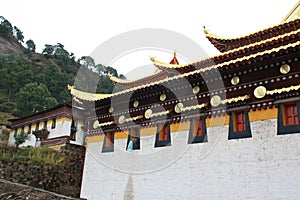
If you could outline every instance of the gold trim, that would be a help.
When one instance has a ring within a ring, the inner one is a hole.
[[[136,107],[134,108],[138,107],[139,103],[140,102],[136,100],[135,102],[134,100],[133,107]]]
[[[97,119],[95,122],[94,120],[93,127],[94,129],[98,128],[99,124],[99,121]]]
[[[200,92],[200,87],[199,86],[195,86],[193,89],[193,93],[196,94]]]
[[[109,121],[111,122],[107,122],[99,124],[98,127],[106,126],[109,125],[114,124],[114,121]]]
[[[259,99],[264,97],[267,93],[267,91],[265,87],[263,86],[257,86],[259,87],[255,88],[254,92],[254,96]]]
[[[233,85],[237,85],[240,81],[239,77],[238,76],[234,76],[231,80],[231,84]]]
[[[119,124],[121,124],[125,123],[125,119],[126,119],[124,115],[121,115],[118,120]]]
[[[229,104],[234,102],[243,101],[250,98],[248,95],[243,95],[245,96],[240,96],[228,99],[223,100],[221,103],[224,104],[229,103]]]
[[[280,25],[286,24],[291,22],[292,21],[296,20],[298,19],[294,19],[290,21],[288,21],[277,23],[272,26],[267,27],[260,29],[257,31],[253,33],[247,33],[249,34],[242,35],[238,37],[228,37],[220,36],[212,33],[211,34],[209,30],[205,29],[203,31],[206,36],[206,37],[217,38],[215,39],[230,40],[237,40],[243,38],[248,37],[250,36],[258,33],[261,32],[271,29]]]
[[[121,79],[116,77],[111,74],[108,74],[109,77],[111,81],[118,83],[131,83],[136,81],[134,80]]]
[[[83,100],[90,101],[94,101],[102,99],[109,98],[113,96],[113,94],[98,94],[85,92],[75,89],[74,86],[72,86],[68,85],[68,90],[70,90],[70,93],[74,96]]]
[[[161,94],[160,97],[160,101],[165,101],[167,96],[165,95],[167,94]]]
[[[187,77],[194,74],[203,72],[214,69],[217,69],[221,67],[239,62],[267,54],[269,54],[280,51],[280,50],[284,50],[291,47],[296,47],[300,45],[300,41],[298,41],[293,43],[268,50],[267,50],[239,58],[215,65],[203,68],[186,73],[164,79],[150,83],[138,86],[115,93],[111,94],[93,94],[85,92],[84,92],[74,89],[74,87],[70,86],[67,88],[71,87],[71,94],[81,99],[90,101],[94,101],[103,99],[118,95],[137,90],[137,89],[144,88],[158,84],[160,84],[171,80],[175,80],[180,78]],[[87,95],[87,97],[85,96],[83,95]]]
[[[288,87],[284,87],[280,89],[276,89],[265,92],[267,93],[265,94],[272,95],[276,93],[280,94],[280,93],[284,92],[288,92],[292,90],[299,90],[300,88],[300,84],[298,85]]]
[[[125,118],[125,122],[129,122],[139,119],[143,118],[143,116],[141,115],[138,116],[130,118]]]
[[[146,119],[150,119],[152,114],[152,110],[151,109],[147,109],[144,114],[144,115]]]
[[[291,17],[293,13],[297,10],[300,5],[300,1],[298,1],[295,5],[283,19],[282,22],[290,22],[286,20],[289,20],[287,19]],[[296,18],[300,18],[298,17],[296,16]]]
[[[184,111],[188,111],[198,109],[200,109],[208,105],[205,103],[201,103],[203,104],[200,104],[192,106],[184,107],[182,109],[182,113]]]
[[[209,60],[214,58],[216,57],[220,57],[226,55],[245,49],[262,44],[267,43],[274,40],[279,40],[279,39],[287,37],[294,34],[298,34],[300,33],[300,29],[295,31],[294,31],[281,35],[264,40],[244,46],[237,48],[221,53],[215,55],[211,57],[205,59],[199,60],[193,63],[183,64],[178,65],[165,63],[166,62],[159,61],[155,58],[157,57],[153,57],[152,62],[156,65],[161,67],[170,68],[176,69],[177,68],[185,67],[189,65],[194,65],[194,64],[205,60]],[[270,50],[266,50],[264,51],[268,51]],[[237,59],[239,59],[238,57]]]
[[[285,74],[289,73],[290,71],[290,66],[287,64],[285,64],[281,66],[280,69],[280,73]]]
[[[151,117],[155,117],[169,114],[171,112],[168,110],[166,111],[164,111],[156,113],[152,113],[150,117],[151,119]]]
[[[219,106],[222,102],[221,97],[217,95],[216,95],[212,97],[210,101],[210,104],[214,107],[215,107]]]
[[[174,111],[177,113],[181,113],[183,109],[184,105],[181,103],[177,103],[174,108]]]

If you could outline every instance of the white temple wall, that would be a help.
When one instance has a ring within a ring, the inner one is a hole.
[[[114,152],[108,153],[101,153],[102,147],[102,142],[89,143],[87,147],[81,194],[81,197],[91,199],[297,199],[300,194],[299,184],[300,176],[300,134],[277,135],[277,119],[251,122],[252,138],[232,140],[228,140],[228,126],[218,126],[208,128],[208,143],[187,144],[188,131],[172,133],[172,145],[167,147],[154,148],[155,136],[141,137],[141,150],[125,152],[126,139],[115,140]]]

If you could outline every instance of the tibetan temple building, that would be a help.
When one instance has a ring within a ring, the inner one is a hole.
[[[68,103],[62,103],[52,108],[41,111],[28,116],[23,117],[9,120],[12,122],[10,134],[8,143],[13,147],[15,143],[14,135],[22,133],[20,132],[28,133],[29,137],[21,146],[30,146],[35,147],[42,146],[57,149],[63,146],[67,143],[78,145],[84,145],[84,130],[82,129],[83,123],[83,119],[75,115],[76,109],[71,107],[73,106]]]
[[[187,64],[179,64],[175,53],[173,59],[167,63],[151,58],[157,70],[155,74],[138,80],[121,80],[111,76],[111,80],[122,90],[112,94],[92,94],[69,87],[71,93],[81,104],[94,105],[93,114],[88,119],[88,132],[86,136],[87,147],[81,196],[90,199],[297,199],[300,194],[299,184],[300,176],[300,93],[300,26],[299,2],[282,22],[271,27],[237,38],[226,38],[214,35],[205,30],[206,38],[221,52],[219,55]]]

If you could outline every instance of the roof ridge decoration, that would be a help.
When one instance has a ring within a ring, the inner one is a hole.
[[[67,85],[68,89],[72,95],[83,100],[90,101],[92,101],[108,98],[113,96],[113,94],[100,94],[85,92],[75,89],[74,86]]]
[[[300,45],[300,41],[296,41],[298,42],[290,43],[290,44],[267,50],[239,58],[225,62],[210,66],[198,69],[187,73],[181,74],[171,77],[170,77],[150,83],[147,84],[134,87],[111,94],[95,94],[81,91],[76,89],[72,86],[68,86],[68,87],[71,92],[71,94],[81,99],[89,101],[94,101],[103,99],[133,91],[151,86],[180,78],[188,77],[189,76],[198,73],[202,73],[209,70],[221,68],[221,67],[239,62],[267,54],[272,54],[270,53],[278,52],[281,50],[285,50],[291,47],[296,47]],[[192,64],[188,64],[187,65],[183,65],[181,66],[194,65]],[[167,66],[171,64],[161,63],[166,65]]]
[[[292,20],[300,17],[300,1],[298,1],[295,5],[285,17],[283,18],[282,22],[290,21]]]
[[[136,83],[140,81],[145,81],[143,80],[148,79],[152,77],[157,76],[157,74],[165,73],[170,74],[172,73],[166,70],[168,69],[161,67],[155,65],[156,69],[157,68],[154,73],[148,76],[146,76],[133,80],[121,79],[112,75],[113,74],[108,74],[111,81],[115,82],[113,83],[123,84],[127,84]],[[180,64],[179,63],[176,57],[176,52],[174,52],[174,58],[170,61],[178,64]],[[155,60],[155,57],[150,56],[150,61]]]
[[[290,21],[285,21],[278,23],[275,24],[275,25],[263,28],[258,30],[258,31],[246,34],[240,36],[232,37],[226,37],[218,35],[211,33],[210,32],[205,26],[204,28],[204,34],[208,37],[217,38],[215,39],[232,40],[236,40],[242,38],[248,37],[248,36],[256,34],[278,26],[281,25],[287,24],[291,22],[291,21],[295,21],[299,19],[298,17]]]
[[[169,68],[174,68],[183,67],[187,65],[185,64],[175,64],[167,63],[157,60],[156,57],[150,57],[150,59],[153,63],[156,67],[157,66]]]
[[[245,49],[262,44],[270,42],[274,40],[276,40],[287,37],[294,34],[298,34],[300,33],[300,29],[297,30],[274,37],[254,43],[247,45],[234,49],[221,53],[215,55],[211,57],[196,61],[194,63],[188,64],[174,65],[176,64],[170,64],[157,60],[156,57],[152,57],[151,59],[154,64],[160,66],[160,67],[171,68],[175,69],[176,68],[180,68],[185,67],[189,65],[193,65],[193,64],[207,60],[210,60],[215,58],[218,57],[232,53]]]
[[[176,52],[175,50],[173,56],[174,54],[174,56],[172,60],[171,60],[169,64],[174,64],[178,65],[179,63],[176,57]]]
[[[115,82],[116,83],[126,83],[124,84],[129,83],[131,83],[137,80],[133,80],[121,79],[112,75],[113,74],[108,74],[109,77],[111,81]]]

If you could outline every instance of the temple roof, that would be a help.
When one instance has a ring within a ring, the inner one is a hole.
[[[174,51],[174,56],[172,60],[171,60],[169,64],[179,65],[179,63],[176,57],[176,51]]]
[[[116,85],[122,89],[126,89],[149,83],[154,82],[152,81],[160,80],[164,79],[168,77],[174,76],[174,72],[171,71],[163,67],[161,67],[158,65],[157,64],[157,69],[155,73],[149,76],[145,77],[135,80],[126,80],[115,77],[113,75],[109,75],[110,80],[114,82]],[[170,65],[178,65],[179,63],[176,57],[176,52],[174,52],[174,56],[170,62]],[[153,57],[149,58],[152,60],[155,58]]]
[[[209,41],[221,52],[225,52],[230,50],[254,43],[258,42],[278,36],[284,33],[286,33],[297,30],[300,26],[300,23],[299,14],[297,18],[297,15],[294,20],[289,21],[285,21],[275,25],[258,31],[253,33],[238,37],[232,38],[219,36],[211,33],[206,29],[204,29],[204,32]]]
[[[280,45],[285,44],[283,43],[289,44],[292,38],[297,38],[300,33],[300,29],[298,29],[298,30],[290,32],[271,38],[250,44],[231,50],[216,55],[209,58],[204,59],[197,61],[193,63],[177,65],[173,64],[170,64],[160,61],[153,57],[151,59],[156,67],[158,67],[161,69],[166,68],[170,68],[178,70],[191,66],[199,65],[200,63],[204,64],[204,62],[209,63],[213,61],[215,63],[219,61],[217,60],[227,61],[225,60],[230,60],[234,57],[243,57],[252,54],[256,51],[260,51],[263,49],[267,50],[268,49],[274,48],[274,44],[276,47],[276,43],[280,43]]]
[[[179,64],[175,52],[172,60],[168,63],[157,60],[154,56],[150,58],[157,69],[156,73],[146,77],[136,80],[124,80],[111,76],[109,78],[124,90],[111,94],[92,94],[80,91],[73,87],[68,87],[72,95],[80,99],[88,101],[96,101],[128,93],[137,91],[144,88],[150,87],[183,78],[185,79],[192,76],[197,76],[210,71],[214,71],[218,69],[224,70],[231,68],[239,67],[249,63],[264,59],[271,56],[273,57],[277,54],[285,53],[291,50],[299,49],[300,45],[300,20],[297,16],[296,19],[286,21],[271,27],[237,38],[226,38],[214,35],[205,30],[206,36],[222,53],[215,56],[190,63],[184,64]],[[293,12],[299,12],[299,2]],[[295,16],[291,14],[288,16]]]
[[[283,18],[282,22],[285,22],[293,20],[297,18],[300,18],[300,2],[299,0],[296,4],[287,15]]]
[[[215,69],[227,67],[231,65],[241,63],[245,61],[248,61],[252,59],[260,59],[260,57],[267,55],[272,55],[281,51],[286,51],[291,48],[300,48],[300,41],[297,41],[292,43],[274,48],[258,52],[247,56],[241,57],[224,62],[217,64],[212,64],[208,66],[191,71],[187,73],[181,74],[163,79],[154,81],[149,83],[126,89],[122,91],[111,94],[93,94],[85,92],[80,91],[76,89],[73,87],[69,86],[69,89],[72,95],[78,98],[89,101],[95,101],[108,98],[114,96],[121,95],[130,92],[136,91],[136,90],[152,86],[159,84],[162,84],[166,82],[182,78],[185,78],[192,75],[199,74],[212,70],[216,70]],[[159,63],[164,66],[168,66],[171,64],[159,62]],[[188,64],[184,66],[187,66],[191,64]],[[185,65],[180,65],[183,66]]]

